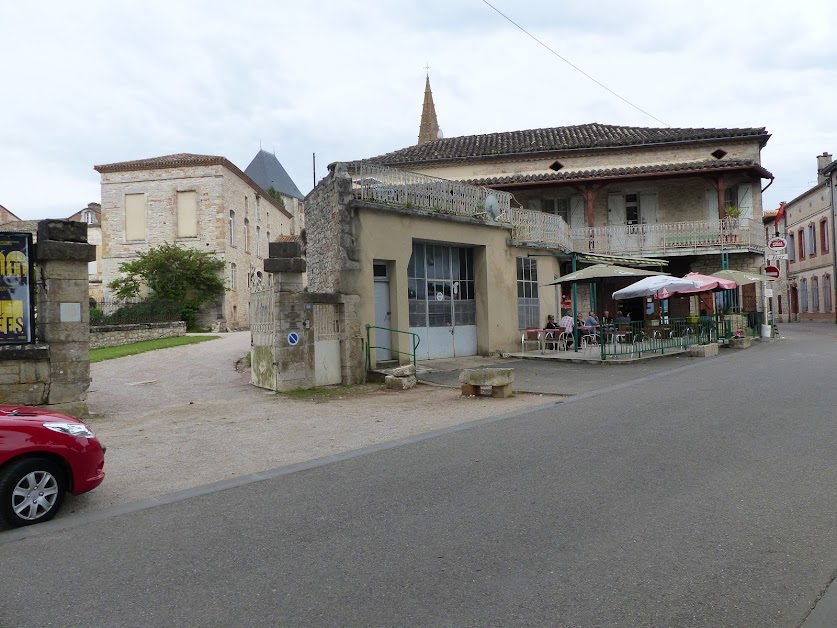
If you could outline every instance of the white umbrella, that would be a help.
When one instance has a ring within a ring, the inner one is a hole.
[[[612,295],[613,299],[618,300],[640,297],[655,296],[659,292],[663,290],[673,291],[696,288],[700,286],[699,282],[663,275],[657,275],[644,278],[626,287],[616,291]]]

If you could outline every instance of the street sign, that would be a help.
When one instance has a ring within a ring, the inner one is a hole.
[[[298,343],[300,339],[299,335],[295,332],[292,332],[288,334],[288,343],[292,346],[296,346]]]
[[[764,296],[768,298],[772,297],[774,296],[773,289],[771,288],[766,288],[764,292]]]
[[[778,236],[770,239],[767,244],[768,248],[774,251],[780,251],[784,250],[787,246],[787,240],[782,237]]]
[[[788,260],[789,258],[789,254],[787,253],[770,253],[766,256],[768,260]]]
[[[773,278],[779,278],[780,272],[778,267],[774,266],[767,266],[765,269],[765,274]]]

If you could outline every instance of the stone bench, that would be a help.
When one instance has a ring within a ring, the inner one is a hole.
[[[462,396],[480,396],[482,387],[492,387],[492,397],[499,398],[506,398],[512,396],[512,383],[514,379],[514,368],[484,368],[482,369],[466,369],[461,372],[459,378]]]

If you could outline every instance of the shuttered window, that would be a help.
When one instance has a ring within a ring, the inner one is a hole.
[[[138,194],[125,194],[125,239],[128,241],[138,241],[146,239],[147,221],[147,213],[146,196],[143,192]]]
[[[177,210],[177,238],[192,238],[197,237],[197,218],[196,195],[196,191],[184,191],[182,192],[177,192],[176,204]]]

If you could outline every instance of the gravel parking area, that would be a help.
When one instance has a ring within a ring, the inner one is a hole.
[[[333,396],[287,397],[249,385],[249,371],[235,365],[249,352],[250,332],[236,332],[208,342],[135,355],[92,365],[93,385],[87,402],[93,417],[89,422],[107,447],[105,483],[91,493],[67,500],[60,516],[114,506],[171,492],[412,436],[471,421],[549,402],[549,396],[521,393],[510,399],[462,398],[456,389],[422,385],[405,392],[386,391],[377,385],[351,387]]]

